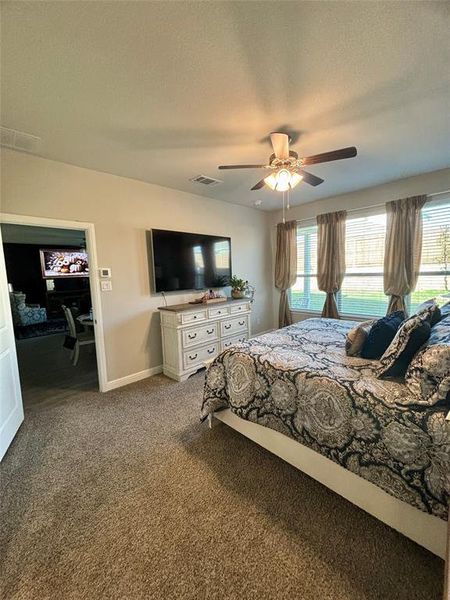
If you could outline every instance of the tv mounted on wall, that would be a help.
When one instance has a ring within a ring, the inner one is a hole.
[[[68,277],[89,277],[89,269],[88,256],[86,250],[81,249],[77,250],[71,249],[39,249],[42,274],[43,279],[58,279]]]
[[[154,292],[160,292],[191,290],[200,290],[227,286],[231,275],[231,239],[227,237],[153,229],[150,236],[151,240],[151,254],[153,258],[153,266]]]

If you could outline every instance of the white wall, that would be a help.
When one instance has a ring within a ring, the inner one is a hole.
[[[298,220],[314,218],[320,214],[341,210],[349,211],[373,206],[397,199],[416,195],[437,193],[450,189],[450,168],[393,181],[380,185],[345,194],[330,197],[310,203],[292,207],[286,215],[287,220]],[[272,260],[275,260],[274,250],[275,246],[275,225],[282,220],[282,210],[271,213]],[[274,319],[277,323],[278,315],[279,292],[273,287],[274,305]],[[297,313],[293,319],[298,320],[303,317]],[[301,183],[297,191],[292,194],[301,193]]]
[[[263,331],[272,327],[273,302],[271,270],[266,267],[271,263],[269,224],[271,215],[255,209],[213,200],[134,180],[103,173],[8,150],[2,149],[2,162],[0,212],[90,222],[95,224],[99,265],[112,268],[113,291],[102,293],[108,381],[112,381],[162,364],[159,313],[156,308],[163,304],[161,295],[151,295],[149,277],[146,231],[152,228],[170,229],[231,236],[233,272],[256,286],[256,294],[252,319],[253,332]],[[168,294],[169,303],[181,303],[199,294]]]

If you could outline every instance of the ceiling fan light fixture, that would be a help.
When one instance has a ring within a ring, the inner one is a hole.
[[[303,175],[300,175],[299,173],[293,172],[295,173],[291,173],[290,185],[291,189],[292,189],[298,185],[303,179]]]
[[[269,188],[274,191],[276,190],[277,182],[276,174],[274,174],[272,173],[264,179],[264,181]]]
[[[290,188],[290,184],[291,176],[290,172],[286,169],[280,169],[277,174],[276,179],[277,177],[277,183],[276,190],[281,192],[288,191]]]
[[[286,169],[281,169],[277,172],[271,174],[267,177],[264,180],[268,187],[274,191],[284,192],[294,188],[303,178],[303,176],[297,173],[293,172],[293,173]]]

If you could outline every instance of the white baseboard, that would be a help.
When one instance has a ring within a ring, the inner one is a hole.
[[[159,366],[151,368],[116,379],[111,381],[107,381],[104,387],[103,391],[109,391],[141,380],[154,375],[162,373],[163,369],[163,365],[159,365]]]

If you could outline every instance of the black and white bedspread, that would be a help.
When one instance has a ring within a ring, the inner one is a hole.
[[[450,407],[412,407],[407,405],[412,396],[404,383],[377,379],[374,372],[379,363],[355,357],[347,357],[345,353],[345,335],[355,322],[327,319],[310,319],[234,346],[221,353],[207,371],[202,410],[202,418],[223,408],[229,408],[239,417],[276,430],[296,440],[382,488],[390,494],[422,510],[447,519],[447,499],[450,494],[450,423],[444,419]]]

